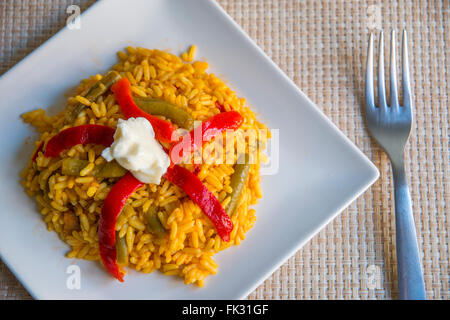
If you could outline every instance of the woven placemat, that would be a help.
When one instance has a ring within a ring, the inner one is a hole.
[[[369,28],[381,27],[388,31],[406,29],[409,35],[411,73],[416,113],[413,130],[405,155],[427,291],[428,299],[449,299],[449,207],[450,188],[449,147],[449,112],[448,108],[450,55],[447,49],[450,44],[450,31],[448,25],[450,14],[449,1],[373,1],[343,0],[338,1],[266,0],[218,0],[220,4],[250,36],[319,107],[380,169],[381,177],[371,188],[301,249],[250,295],[248,299],[386,299],[397,298],[394,211],[393,207],[391,170],[387,157],[375,144],[366,131],[361,110],[364,94],[363,78]],[[92,4],[91,0],[8,0],[0,2],[0,75],[41,44],[63,26],[68,16],[65,9],[72,4],[79,5],[83,10]],[[4,264],[0,261],[0,299],[31,299],[29,295]]]

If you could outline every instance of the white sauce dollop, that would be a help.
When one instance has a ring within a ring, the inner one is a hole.
[[[159,184],[163,175],[165,174],[170,164],[170,159],[159,143],[155,138],[155,134],[152,126],[147,119],[141,117],[137,118],[130,118],[126,120],[120,119],[118,121],[117,128],[114,135],[114,143],[108,148],[104,149],[102,155],[108,162],[114,159],[122,166],[127,169],[139,180],[144,183],[150,183]]]

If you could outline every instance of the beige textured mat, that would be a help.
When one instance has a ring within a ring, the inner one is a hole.
[[[449,286],[449,202],[450,194],[449,135],[449,113],[450,31],[448,25],[450,18],[449,1],[370,1],[346,0],[337,1],[263,0],[219,0],[220,5],[237,21],[250,36],[319,107],[380,169],[381,176],[378,182],[309,242],[251,294],[248,299],[389,299],[397,297],[395,241],[391,171],[387,157],[372,141],[365,129],[361,107],[364,95],[363,76],[368,37],[368,27],[380,24],[385,31],[407,29],[409,36],[411,74],[416,112],[414,127],[406,153],[407,171],[409,175],[416,224],[425,277],[428,299],[450,299]],[[67,19],[66,8],[71,4],[78,4],[84,11],[93,1],[78,0],[6,0],[0,2],[0,75],[6,71],[62,27]],[[29,295],[4,264],[0,260],[0,299],[31,299]],[[379,272],[382,281],[372,286],[369,278]]]

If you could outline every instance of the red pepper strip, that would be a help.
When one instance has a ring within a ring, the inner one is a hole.
[[[33,154],[31,159],[33,163],[34,162],[35,162],[39,152],[42,151],[43,151],[44,143],[44,141],[42,141],[37,148]]]
[[[151,124],[154,130],[155,134],[155,138],[159,141],[166,142],[166,143],[175,142],[172,138],[173,133],[177,128],[170,122],[151,115],[145,112],[137,106],[132,97],[131,91],[131,87],[130,83],[127,78],[123,78],[112,86],[111,89],[115,96],[120,106],[122,112],[126,119],[133,117],[135,118],[139,117],[143,117],[147,119]]]
[[[123,282],[124,273],[120,271],[117,264],[116,251],[115,226],[117,217],[120,213],[130,195],[145,184],[137,180],[129,171],[113,186],[105,199],[101,210],[101,214],[98,227],[99,250],[103,265],[107,271],[121,282]]]
[[[189,133],[190,137],[185,137],[179,142],[171,147],[170,153],[170,157],[174,163],[178,163],[181,161],[174,161],[174,159],[182,159],[184,156],[183,152],[188,151],[193,152],[198,149],[217,135],[226,130],[235,130],[240,127],[244,120],[242,116],[236,111],[230,111],[217,114],[202,123],[201,132],[197,131],[200,128],[195,128]],[[197,141],[195,141],[196,135],[200,133],[201,135],[201,141]],[[197,145],[200,142],[202,145]],[[176,152],[180,153],[177,156]]]
[[[197,204],[213,223],[218,233],[222,240],[228,242],[230,239],[230,234],[233,229],[233,224],[230,218],[216,197],[206,187],[200,180],[199,178],[188,170],[178,165],[175,165],[168,169],[164,177],[168,180],[182,189],[190,197],[193,202]]]
[[[101,125],[87,124],[66,129],[60,132],[51,138],[47,144],[45,154],[46,157],[56,157],[64,150],[79,144],[100,144],[105,146],[109,146],[113,143],[115,130],[113,128]]]

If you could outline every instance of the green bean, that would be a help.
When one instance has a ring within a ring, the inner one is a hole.
[[[74,176],[78,176],[82,169],[86,167],[89,162],[90,161],[75,159],[67,158],[62,161],[61,171],[62,170],[62,175]]]
[[[92,169],[91,175],[100,178],[111,178],[122,177],[128,171],[121,166],[114,160],[113,161],[98,165],[95,165],[93,171]],[[86,167],[90,162],[86,160],[67,158],[62,161],[61,171],[63,175],[74,176],[79,176],[82,169]]]
[[[230,179],[230,186],[232,189],[231,195],[231,199],[227,207],[227,212],[231,217],[235,213],[241,197],[250,169],[249,157],[246,153],[244,163],[239,163],[239,162],[235,165],[234,172]]]
[[[194,118],[190,115],[188,111],[176,105],[164,100],[146,97],[134,97],[133,99],[139,108],[150,114],[163,116],[179,126],[180,127],[188,130],[192,130],[194,126]]]
[[[147,228],[148,226],[149,231],[155,234],[159,237],[165,236],[166,232],[166,231],[160,221],[157,214],[158,210],[157,207],[151,207],[147,212],[144,217],[147,223]]]
[[[181,206],[181,202],[179,200],[175,200],[163,206],[167,214],[168,215],[169,215],[177,208]]]
[[[116,232],[116,248],[117,258],[117,262],[122,265],[126,265],[128,262],[128,251],[125,237],[120,238],[119,236],[119,232]]]
[[[101,95],[107,91],[114,83],[121,79],[121,77],[119,73],[115,71],[110,71],[92,86],[86,94],[85,98],[91,101],[95,100]],[[80,103],[75,106],[73,110],[69,113],[67,113],[66,120],[68,123],[72,122],[77,118],[79,114],[86,106]]]
[[[96,165],[94,168],[94,176],[102,178],[112,178],[121,177],[126,174],[127,170],[121,166],[114,160],[113,161],[105,163],[100,165]]]

